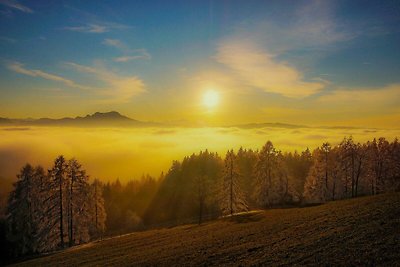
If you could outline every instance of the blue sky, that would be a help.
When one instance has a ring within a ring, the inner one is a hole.
[[[399,122],[400,80],[400,3],[395,1],[32,1],[0,0],[0,116],[17,117],[49,117],[74,116],[97,111],[116,110],[141,120],[177,121],[218,124],[254,121],[276,121],[297,122],[299,114],[305,123],[332,124],[337,123],[388,126]],[[199,104],[202,93],[211,87],[221,95],[221,105],[212,115]]]

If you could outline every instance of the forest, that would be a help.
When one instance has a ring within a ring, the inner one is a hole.
[[[200,223],[219,217],[256,209],[266,209],[280,207],[293,207],[367,195],[372,195],[393,191],[400,191],[400,145],[397,138],[390,142],[384,138],[375,139],[360,144],[351,137],[346,137],[336,145],[325,143],[312,151],[308,149],[300,152],[282,152],[269,141],[259,150],[246,149],[230,150],[223,156],[206,150],[186,157],[181,161],[173,161],[169,170],[157,177],[147,175],[123,184],[118,179],[113,182],[104,183],[97,179],[90,178],[81,164],[74,158],[68,160],[61,156],[57,157],[49,170],[27,164],[21,168],[8,199],[5,213],[1,217],[1,236],[2,248],[7,247],[2,256],[10,258],[57,250],[110,236],[153,228],[172,226],[187,223]]]

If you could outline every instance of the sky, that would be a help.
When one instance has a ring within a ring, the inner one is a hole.
[[[400,2],[395,1],[152,1],[45,1],[0,0],[0,117],[25,118],[80,116],[95,112],[116,110],[125,115],[142,121],[155,121],[197,126],[233,125],[245,123],[276,122],[311,125],[339,125],[396,128],[400,123]],[[218,97],[205,104],[211,90]]]

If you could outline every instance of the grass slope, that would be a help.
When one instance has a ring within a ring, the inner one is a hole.
[[[22,266],[89,265],[117,266],[130,265],[161,265],[165,266],[182,265],[296,265],[371,265],[400,266],[400,194],[396,193],[334,202],[314,207],[258,211],[220,219],[200,226],[188,225],[171,228],[134,233],[76,247],[46,256],[21,263]]]

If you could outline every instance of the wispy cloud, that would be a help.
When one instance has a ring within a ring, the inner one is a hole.
[[[16,40],[15,39],[3,36],[0,36],[0,41],[3,42],[12,43],[16,43]]]
[[[396,83],[397,84],[391,84],[383,87],[377,88],[345,88],[341,87],[325,95],[319,97],[317,101],[326,106],[327,105],[338,107],[341,106],[347,106],[358,109],[369,108],[367,109],[372,109],[375,107],[383,107],[388,108],[391,106],[396,106],[400,100],[400,84]]]
[[[298,5],[295,4],[285,20],[277,19],[262,19],[251,20],[236,27],[233,35],[239,39],[246,40],[252,40],[268,48],[269,52],[274,55],[279,55],[289,51],[306,50],[309,55],[313,52],[327,52],[339,49],[339,44],[356,37],[358,34],[354,27],[347,24],[343,21],[338,20],[335,15],[336,9],[335,3],[332,1],[311,0],[297,3],[303,3]]]
[[[332,2],[314,0],[305,2],[294,8],[287,20],[251,20],[238,26],[232,34],[221,39],[217,45],[216,61],[224,65],[230,71],[230,75],[240,83],[251,88],[257,88],[266,92],[278,94],[290,98],[304,98],[315,94],[323,90],[329,82],[320,76],[309,77],[307,71],[322,55],[336,49],[338,44],[353,38],[352,32],[338,22],[335,16],[336,7]],[[303,52],[298,54],[298,50]],[[302,56],[306,53],[306,57]]]
[[[96,101],[98,102],[105,103],[124,103],[128,102],[135,96],[141,93],[145,92],[145,85],[143,81],[138,77],[134,75],[130,76],[122,76],[103,67],[96,67],[81,65],[76,63],[70,62],[66,62],[65,65],[72,68],[78,72],[83,73],[90,74],[95,80],[100,81],[105,84],[105,86],[96,90],[96,93],[102,98]]]
[[[18,1],[14,0],[0,0],[0,4],[6,6],[15,10],[17,10],[26,13],[34,13],[34,11],[30,8],[24,5],[19,3]]]
[[[144,53],[143,55],[131,56],[125,56],[117,57],[113,59],[116,62],[126,62],[135,60],[140,59],[149,59],[150,57],[148,53]]]
[[[343,24],[343,22],[337,20],[335,16],[336,8],[335,3],[331,1],[313,0],[307,2],[303,5],[294,13],[295,18],[292,24],[287,28],[285,32],[294,45],[299,46],[310,46],[316,48],[323,46],[334,44],[354,38],[354,32]]]
[[[90,79],[86,82],[94,82],[101,85],[97,86],[88,86],[82,85],[70,79],[68,79],[59,75],[53,74],[37,69],[30,69],[25,67],[24,64],[15,61],[7,64],[6,67],[10,70],[27,76],[40,78],[51,81],[58,82],[70,87],[84,90],[93,97],[97,103],[125,103],[130,101],[135,96],[145,91],[145,84],[140,78],[134,75],[128,76],[121,76],[114,72],[109,70],[103,66],[87,66],[69,62],[65,63],[65,65],[82,74],[90,74]]]
[[[278,61],[273,55],[269,54],[266,50],[255,43],[250,41],[234,40],[221,42],[218,48],[216,58],[218,62],[223,64],[231,70],[235,76],[239,78],[241,82],[249,86],[261,89],[267,92],[279,94],[287,97],[300,98],[309,96],[318,92],[326,85],[322,80],[314,81],[305,81],[301,72],[294,67],[285,62]]]
[[[109,32],[113,30],[118,30],[125,29],[129,28],[129,26],[117,23],[111,22],[95,22],[91,23],[86,23],[82,25],[64,27],[63,29],[66,30],[85,33],[98,33],[96,34],[102,33]]]
[[[129,49],[128,48],[123,42],[117,39],[104,39],[102,43],[103,44],[107,46],[114,47],[118,49],[125,50]]]
[[[124,55],[119,57],[115,57],[113,60],[116,62],[126,62],[141,59],[147,60],[151,58],[151,56],[147,51],[146,49],[132,49],[127,45],[123,42],[117,39],[104,39],[102,43],[107,46],[113,47],[123,52]]]
[[[23,66],[25,65],[17,61],[6,64],[8,69],[18,73],[33,77],[39,77],[48,80],[62,83],[70,87],[81,89],[88,89],[88,87],[79,84],[72,80],[53,74],[48,73],[38,69],[29,69]]]

